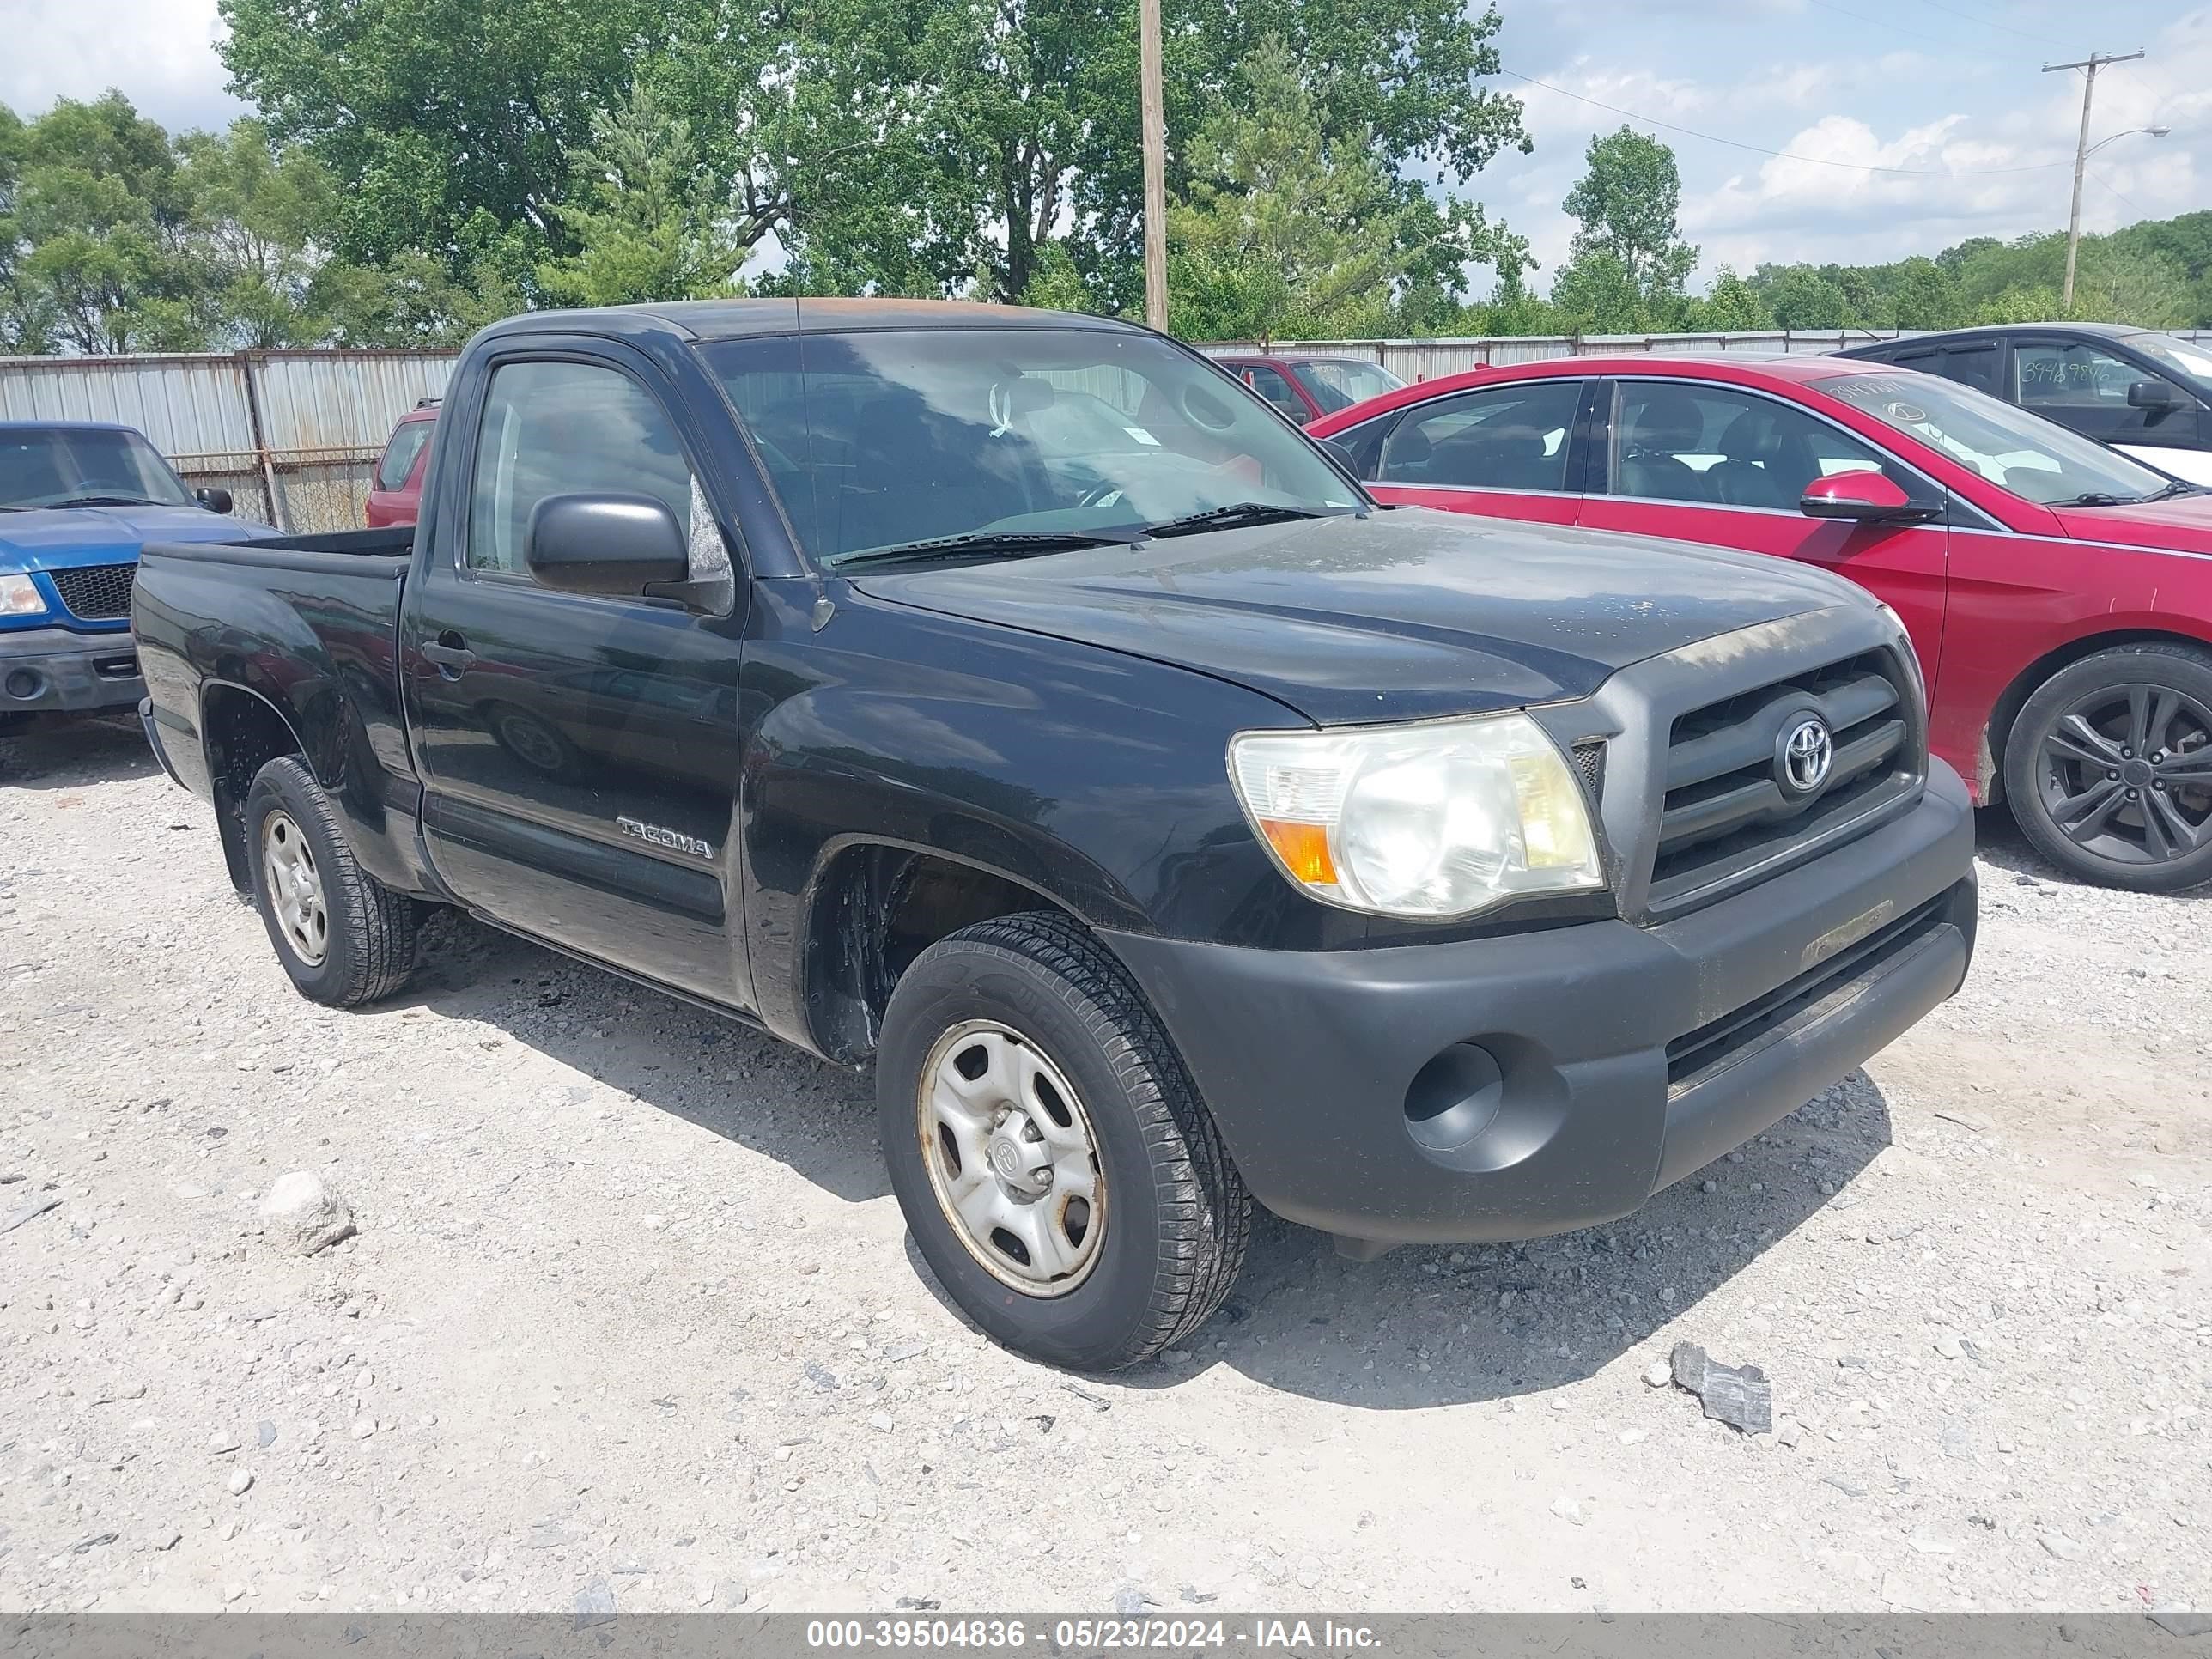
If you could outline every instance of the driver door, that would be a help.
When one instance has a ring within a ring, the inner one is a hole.
[[[643,359],[599,342],[587,348],[520,350],[495,360],[472,408],[447,410],[456,446],[431,555],[409,584],[402,652],[409,725],[424,787],[423,828],[433,866],[454,894],[495,921],[726,1004],[749,1006],[750,988],[736,908],[734,812],[738,754],[736,705],[743,592],[672,411],[674,394]],[[532,510],[550,495],[652,495],[689,528],[693,579],[723,573],[734,614],[712,615],[674,599],[556,592],[533,579],[526,556]]]

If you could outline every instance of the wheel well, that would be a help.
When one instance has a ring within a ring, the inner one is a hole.
[[[866,844],[842,849],[817,885],[805,943],[806,1022],[820,1052],[841,1061],[858,1062],[873,1051],[884,1009],[900,975],[928,945],[976,922],[1025,911],[1054,910],[1081,921],[1044,894],[1000,874],[947,858],[896,847]]]
[[[244,804],[254,778],[269,760],[287,755],[305,755],[303,745],[277,708],[256,694],[236,687],[219,685],[208,688],[204,702],[202,729],[223,852],[231,880],[240,893],[252,891],[244,832]]]
[[[2000,805],[2004,798],[2005,747],[2021,709],[2035,690],[2053,675],[2077,661],[2104,650],[2145,643],[2175,644],[2212,653],[2204,641],[2185,634],[2145,629],[2106,633],[2074,641],[2052,650],[2026,666],[1997,699],[1984,732],[1980,799],[1983,805]]]

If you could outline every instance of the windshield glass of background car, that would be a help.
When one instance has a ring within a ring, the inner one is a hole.
[[[121,430],[54,428],[0,431],[0,506],[21,508],[58,506],[81,497],[112,498],[190,506],[195,499],[148,441],[136,433]]]
[[[1397,376],[1379,366],[1353,360],[1318,360],[1291,364],[1292,370],[1323,409],[1331,413],[1404,385]]]
[[[2156,333],[2142,333],[2127,336],[2124,343],[2162,367],[2202,383],[2212,383],[2212,350],[2175,337]]]
[[[2053,422],[1966,386],[1928,375],[1852,374],[1814,381],[1816,389],[1904,431],[1975,471],[1990,482],[2040,505],[2064,505],[2086,495],[2108,495],[2121,501],[2136,501],[2160,492],[2172,482],[2167,477]]]
[[[833,333],[725,343],[702,348],[750,434],[805,551],[828,566],[844,556],[927,539],[982,532],[1104,531],[1254,501],[1317,513],[1352,509],[1354,494],[1308,441],[1206,364],[1152,337],[1103,329],[943,329]]]

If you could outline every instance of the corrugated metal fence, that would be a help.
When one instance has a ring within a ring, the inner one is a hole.
[[[1206,343],[1200,349],[1214,356],[1256,351],[1326,353],[1373,361],[1410,382],[1492,366],[1598,354],[1678,353],[1818,354],[1878,341],[1909,337],[1926,331],[1853,329],[1688,334],[1655,334],[1273,342],[1264,347],[1249,343]],[[2195,331],[2176,331],[2179,337],[2197,340],[2209,337]]]
[[[0,420],[96,420],[124,422],[143,432],[193,487],[221,486],[233,492],[238,514],[302,532],[359,527],[374,462],[399,416],[423,398],[442,395],[457,354],[445,351],[312,350],[216,355],[0,359]]]

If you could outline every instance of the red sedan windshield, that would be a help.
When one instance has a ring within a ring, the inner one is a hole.
[[[1960,384],[1908,370],[1901,373],[1849,373],[1813,382],[1817,389],[1917,439],[2012,493],[2044,506],[2100,506],[2139,501],[2171,492],[2174,479],[2055,423]]]

